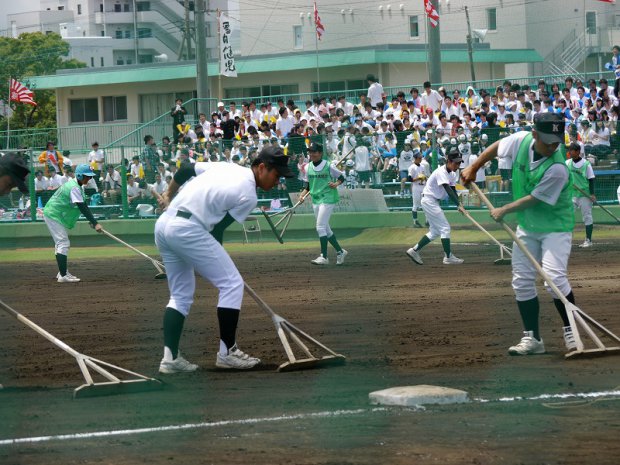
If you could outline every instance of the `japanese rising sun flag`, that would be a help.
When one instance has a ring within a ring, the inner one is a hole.
[[[14,101],[16,102],[23,103],[35,106],[37,105],[33,99],[34,95],[33,92],[20,82],[15,80],[11,78],[10,83],[10,101]]]
[[[437,27],[438,25],[439,19],[439,15],[433,4],[431,0],[424,0],[424,3],[425,11],[427,15],[432,26],[433,27]]]
[[[318,13],[318,10],[316,4],[316,0],[314,3],[314,22],[315,22],[317,38],[320,40],[325,30]]]

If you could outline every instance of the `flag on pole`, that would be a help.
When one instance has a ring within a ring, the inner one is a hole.
[[[34,96],[33,92],[20,82],[10,78],[10,97],[9,101],[28,104],[34,106],[38,104],[33,100]]]
[[[425,11],[428,17],[432,27],[437,27],[439,22],[439,15],[433,4],[431,0],[424,0],[424,3]]]
[[[318,40],[321,40],[321,38],[325,31],[324,27],[319,16],[316,1],[314,3],[314,23],[315,21],[316,32]]]

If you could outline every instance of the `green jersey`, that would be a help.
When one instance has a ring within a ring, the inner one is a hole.
[[[54,220],[61,224],[68,229],[72,229],[75,225],[79,217],[81,212],[73,201],[75,197],[72,198],[72,192],[75,188],[79,189],[83,202],[84,194],[82,188],[75,179],[71,179],[61,186],[57,190],[47,203],[43,211],[45,216]]]
[[[587,174],[588,166],[590,165],[589,161],[585,160],[580,168],[575,167],[572,158],[566,162],[566,163],[570,172],[572,173],[573,179],[573,197],[585,197],[588,195],[585,195],[576,188],[578,188],[587,193],[589,192],[589,182],[587,178]]]
[[[312,162],[308,163],[307,168],[307,173],[309,186],[309,190],[313,204],[336,204],[339,200],[339,195],[337,189],[331,188],[328,184],[333,181],[330,171],[330,164],[325,160],[322,162],[323,166],[318,172]]]
[[[568,171],[569,179],[563,188],[555,205],[550,205],[542,201],[527,209],[517,212],[518,222],[523,229],[533,232],[565,232],[572,231],[574,227],[574,211],[572,203],[572,184],[570,171]],[[522,141],[513,164],[512,177],[513,197],[515,201],[531,194],[542,179],[546,171],[554,164],[559,164],[568,170],[565,163],[565,155],[562,149],[557,150],[534,168],[530,169],[529,152],[533,137],[529,133]]]

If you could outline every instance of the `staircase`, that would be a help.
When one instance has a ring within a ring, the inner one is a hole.
[[[570,75],[584,79],[583,70],[579,72],[578,68],[583,68],[584,57],[586,57],[595,51],[596,47],[595,48],[583,30],[579,33],[572,29],[567,35],[553,51],[545,57],[545,74],[556,75]]]

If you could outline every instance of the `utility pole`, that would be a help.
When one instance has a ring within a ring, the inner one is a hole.
[[[204,99],[209,98],[209,86],[207,62],[207,46],[205,26],[206,18],[206,11],[205,0],[195,0],[195,7],[194,11],[195,27],[196,61],[196,81],[198,104],[198,112],[201,113],[209,114],[209,108],[208,101]]]
[[[135,64],[139,64],[139,49],[138,34],[138,30],[137,23],[138,25],[137,16],[137,9],[136,0],[133,0],[133,10],[134,32],[134,44],[135,60]]]
[[[427,21],[427,31],[429,47],[429,80],[433,83],[437,84],[442,82],[441,67],[440,33],[440,22],[436,27],[432,27]],[[436,11],[438,11],[438,0],[431,0],[431,2]]]
[[[468,31],[467,38],[467,43],[469,60],[472,83],[474,84],[476,80],[475,73],[473,58],[473,49],[471,28],[469,14],[467,5],[464,7],[465,11]]]
[[[190,7],[189,0],[184,0],[185,19],[184,20],[184,39],[186,43],[186,59],[188,60],[192,59],[191,42],[190,24],[189,11]]]

